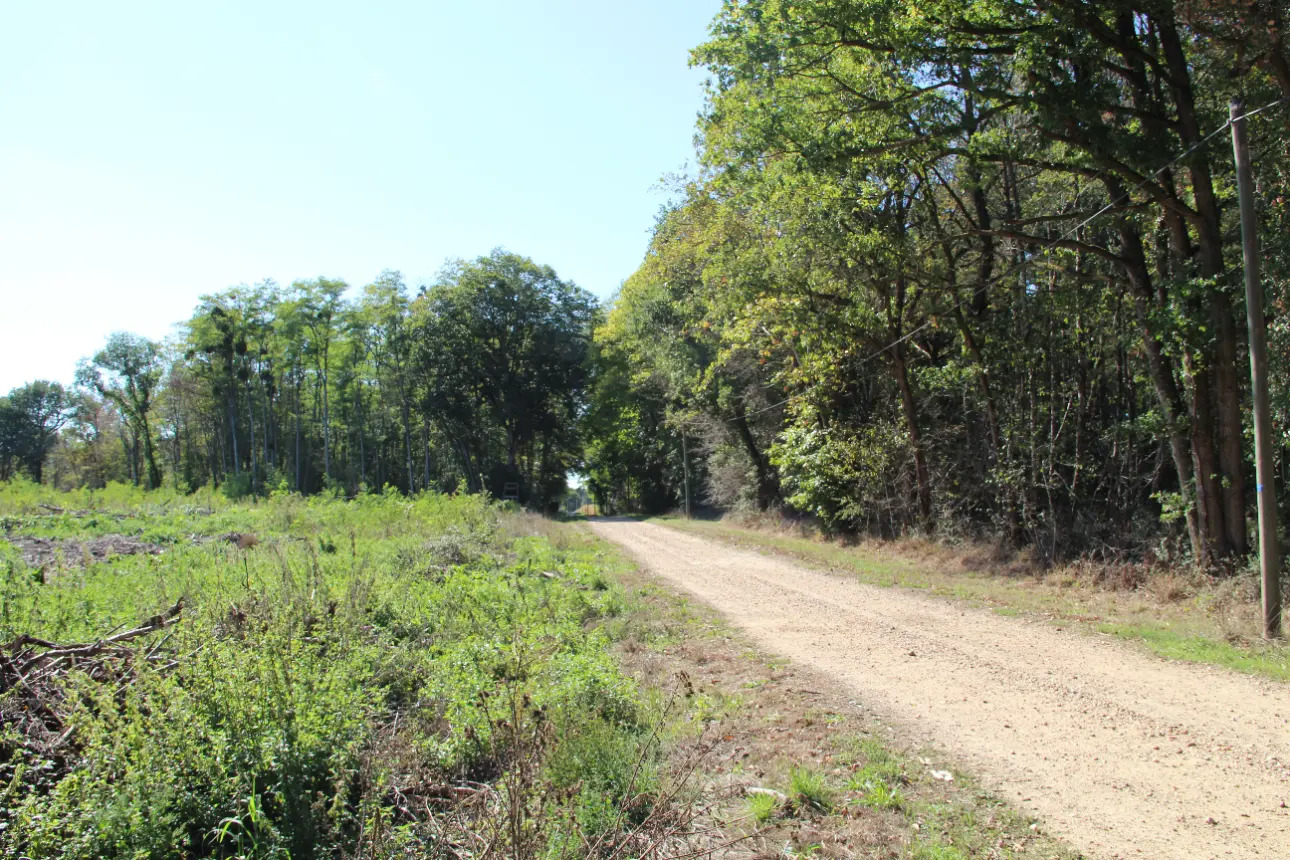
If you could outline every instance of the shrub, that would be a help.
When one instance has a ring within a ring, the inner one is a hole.
[[[252,494],[252,479],[250,473],[240,473],[226,476],[220,488],[225,497],[234,501],[244,499]]]

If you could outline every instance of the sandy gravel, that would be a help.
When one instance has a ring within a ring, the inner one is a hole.
[[[916,743],[929,743],[972,771],[987,786],[1037,817],[1043,825],[1093,857],[1200,858],[1290,858],[1290,687],[1211,668],[1156,659],[1107,637],[1060,630],[1047,624],[1006,617],[901,590],[874,587],[649,523],[603,520],[590,525],[597,534],[624,546],[652,573],[714,606],[762,647],[820,671]]]

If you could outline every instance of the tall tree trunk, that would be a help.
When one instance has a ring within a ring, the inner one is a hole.
[[[407,492],[414,493],[414,484],[413,461],[411,444],[410,413],[410,408],[407,396],[401,392],[402,432],[405,452],[407,483]]]
[[[1185,424],[1184,413],[1171,362],[1158,335],[1153,312],[1157,303],[1156,291],[1147,267],[1141,236],[1136,227],[1124,219],[1120,219],[1116,227],[1122,250],[1121,264],[1127,276],[1132,295],[1135,314],[1141,332],[1149,377],[1168,431],[1170,451],[1178,479],[1179,492],[1186,515],[1188,533],[1193,557],[1203,565],[1208,555],[1208,542],[1202,539],[1202,513],[1198,508],[1193,490],[1194,473],[1190,440]],[[1125,187],[1117,180],[1109,177],[1103,181],[1112,200],[1126,199]]]
[[[256,493],[255,430],[255,421],[253,395],[249,384],[247,390],[247,399],[248,409],[247,424],[249,432],[248,449],[250,484],[251,493]]]
[[[172,421],[174,429],[171,446],[172,466],[172,487],[178,493],[181,468],[181,418],[178,406],[172,412]]]
[[[144,457],[148,472],[148,490],[161,488],[163,480],[162,473],[156,460],[155,449],[152,438],[150,427],[145,413],[141,421],[142,427]]]
[[[733,399],[734,425],[737,433],[754,467],[757,484],[757,502],[759,510],[767,510],[778,501],[780,489],[778,478],[773,468],[757,443],[747,419],[746,408],[742,395],[737,393]]]
[[[367,475],[367,462],[365,446],[365,436],[364,429],[361,419],[358,431],[359,437],[359,446],[360,480],[365,486],[368,482]]]
[[[1190,440],[1184,430],[1186,421],[1179,403],[1177,390],[1169,360],[1159,339],[1155,336],[1147,301],[1135,296],[1149,376],[1168,430],[1170,452],[1178,479],[1179,494],[1185,511],[1190,543],[1194,558],[1202,564],[1207,554],[1207,541],[1203,539],[1199,512],[1193,490],[1194,473],[1192,464]]]
[[[328,381],[329,371],[329,362],[328,349],[324,348],[323,355],[321,383],[321,390],[323,413],[322,421],[323,425],[324,457],[324,481],[331,480],[331,429],[330,425]]]
[[[230,387],[226,402],[231,444],[233,473],[236,475],[240,474],[240,459],[238,445],[238,436],[236,419],[235,394],[230,381]]]
[[[122,443],[124,458],[128,464],[132,483],[135,487],[139,485],[137,446],[137,438],[127,425],[119,431],[119,436]]]
[[[1232,304],[1224,291],[1226,286],[1221,284],[1215,295],[1211,296],[1210,309],[1216,339],[1215,360],[1215,407],[1217,412],[1219,437],[1218,441],[1220,482],[1223,499],[1227,549],[1236,556],[1244,556],[1249,550],[1246,522],[1245,483],[1245,467],[1240,378],[1236,371],[1239,345]]]
[[[1206,550],[1201,560],[1204,565],[1211,565],[1226,555],[1227,541],[1223,525],[1223,510],[1215,442],[1213,431],[1214,423],[1211,407],[1210,375],[1205,368],[1197,368],[1195,355],[1189,351],[1184,357],[1184,368],[1192,384],[1191,401],[1191,440],[1197,492],[1197,504],[1203,518],[1201,523],[1202,539],[1206,544]]]
[[[262,407],[263,453],[266,474],[277,466],[276,446],[277,440],[271,432],[271,418],[274,408],[271,390],[266,389]]]
[[[297,368],[295,379],[294,450],[295,492],[302,492],[301,427],[301,416],[300,399],[301,377]]]
[[[423,419],[422,426],[424,461],[424,477],[423,490],[428,490],[430,486],[430,479],[431,467],[429,437],[429,424],[428,419]]]
[[[1220,208],[1214,188],[1207,152],[1201,147],[1186,160],[1196,213],[1199,217],[1197,240],[1200,275],[1213,281],[1208,308],[1215,344],[1213,359],[1213,401],[1218,435],[1216,473],[1217,490],[1221,495],[1221,534],[1212,535],[1217,556],[1223,557],[1231,553],[1243,555],[1248,551],[1245,511],[1243,432],[1240,404],[1240,376],[1237,366],[1240,336],[1236,325],[1225,272]],[[1176,106],[1182,143],[1189,148],[1198,145],[1203,137],[1196,108],[1190,68],[1170,4],[1165,4],[1155,15],[1161,46],[1169,72],[1169,82]]]
[[[186,419],[183,423],[184,446],[186,453],[184,460],[184,478],[190,489],[195,489],[194,482],[195,475],[193,466],[193,462],[195,455],[192,438],[191,421]]]
[[[891,350],[892,359],[891,366],[901,397],[902,409],[906,422],[914,458],[917,488],[917,494],[920,517],[924,525],[929,527],[933,524],[930,479],[919,422],[917,405],[909,382],[903,341],[896,343]]]

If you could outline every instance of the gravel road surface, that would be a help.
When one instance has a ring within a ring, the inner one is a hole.
[[[880,588],[650,523],[598,519],[590,526],[597,535],[621,545],[657,577],[713,606],[763,648],[823,673],[914,743],[937,748],[1076,847],[1096,858],[1290,858],[1290,687],[1213,668],[1158,659],[1108,637],[1059,629],[1045,622],[1011,618],[898,589]]]

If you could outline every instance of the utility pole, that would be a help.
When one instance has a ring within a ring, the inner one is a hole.
[[[1252,388],[1260,558],[1262,587],[1262,613],[1265,638],[1275,638],[1281,635],[1280,551],[1278,535],[1274,469],[1271,441],[1271,424],[1267,378],[1268,366],[1263,294],[1259,271],[1259,250],[1251,168],[1247,147],[1244,108],[1240,98],[1230,102],[1230,115],[1240,203]]]
[[[682,450],[684,485],[684,508],[687,519],[691,517],[690,486],[690,475],[688,461],[688,448],[687,437],[683,429],[682,431]]]

